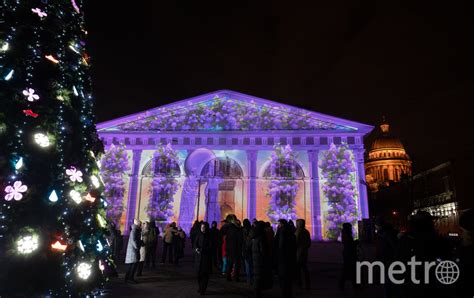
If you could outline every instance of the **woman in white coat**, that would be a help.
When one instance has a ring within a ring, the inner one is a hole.
[[[136,270],[137,270],[138,264],[140,257],[141,232],[141,222],[137,219],[135,219],[131,229],[130,235],[127,246],[125,262],[128,266],[127,271],[125,277],[125,282],[130,281],[137,283],[134,278]]]

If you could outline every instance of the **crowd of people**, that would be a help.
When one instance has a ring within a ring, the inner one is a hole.
[[[268,222],[244,219],[242,223],[235,215],[229,215],[221,222],[220,229],[217,222],[208,223],[201,221],[196,221],[189,232],[189,236],[198,283],[198,293],[205,295],[211,273],[218,273],[229,281],[239,282],[241,277],[245,275],[245,281],[252,287],[256,297],[263,297],[261,293],[274,287],[274,279],[278,281],[282,297],[292,297],[294,283],[305,289],[309,289],[311,284],[308,268],[308,251],[311,245],[311,238],[303,219],[296,220],[296,224],[284,219],[279,220],[276,229]],[[460,242],[454,245],[436,233],[433,223],[433,219],[427,212],[420,212],[410,217],[407,229],[403,232],[398,231],[387,221],[380,217],[375,220],[376,240],[376,258],[388,267],[395,261],[409,261],[413,256],[422,261],[458,260],[462,274],[455,291],[464,291],[468,288],[473,276],[473,212],[469,211],[460,217],[460,227],[464,232]],[[183,255],[187,237],[185,231],[174,223],[167,224],[161,232],[154,222],[142,222],[135,220],[131,228],[130,235],[126,248],[125,262],[127,266],[125,282],[137,283],[135,276],[140,276],[144,268],[156,269],[156,257],[159,235],[163,240],[161,264],[167,262],[176,266]],[[339,283],[340,290],[344,290],[345,284],[348,280],[356,291],[361,289],[364,282],[356,284],[356,262],[364,259],[361,255],[361,243],[353,238],[354,232],[351,223],[344,223],[341,230],[342,254],[343,263]],[[421,285],[411,283],[408,275],[403,285],[393,285],[386,277],[384,287],[384,297],[415,297],[426,294],[431,297],[438,297],[442,290],[433,284]],[[111,226],[111,248],[115,256],[119,256],[122,243],[119,230]]]
[[[216,272],[223,275],[229,282],[239,282],[241,277],[245,275],[245,281],[253,288],[256,297],[261,297],[263,291],[273,288],[274,272],[277,277],[283,297],[292,297],[292,285],[295,281],[304,289],[310,289],[310,279],[307,265],[308,251],[311,245],[310,233],[305,227],[304,219],[298,219],[295,223],[283,219],[279,220],[275,231],[269,222],[245,219],[242,224],[235,215],[229,215],[221,223],[220,230],[217,222],[208,223],[201,221],[195,221],[190,231],[190,243],[193,252],[194,266],[198,279],[198,291],[201,295],[205,294],[211,273]],[[142,222],[136,218],[131,228],[129,239],[126,248],[125,262],[127,266],[125,277],[125,282],[137,283],[135,276],[140,276],[145,268],[156,269],[156,255],[159,235],[161,235],[163,244],[161,263],[167,262],[177,266],[184,255],[186,232],[174,222],[167,225],[161,232],[154,222]],[[112,225],[111,230],[111,245],[114,255],[119,256],[121,244],[120,232]]]

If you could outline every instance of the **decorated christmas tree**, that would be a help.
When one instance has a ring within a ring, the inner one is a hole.
[[[116,146],[112,145],[104,154],[101,160],[101,175],[105,188],[103,194],[107,204],[106,211],[108,220],[114,223],[117,228],[119,228],[122,215],[124,209],[123,198],[124,200],[125,187],[124,176],[127,170],[129,170],[128,157],[125,146],[121,145]]]
[[[151,197],[148,205],[146,211],[150,219],[162,222],[166,222],[173,217],[173,208],[174,196],[178,189],[178,182],[175,177],[179,172],[179,160],[176,152],[169,143],[167,146],[160,145],[154,155],[152,167],[154,177],[152,182]]]
[[[299,188],[298,183],[295,179],[296,175],[296,156],[295,154],[289,145],[283,146],[277,145],[274,149],[270,158],[270,174],[272,179],[269,186],[268,193],[271,198],[267,212],[270,221],[274,224],[280,219],[293,220],[293,221],[297,219],[296,210],[296,203],[295,198]]]
[[[329,150],[324,152],[320,163],[321,172],[324,180],[322,187],[323,194],[328,203],[327,213],[325,217],[326,223],[326,238],[333,240],[337,240],[340,235],[343,223],[352,223],[355,232],[358,216],[357,200],[358,194],[355,185],[355,166],[352,153],[345,144],[338,146],[331,144]]]
[[[95,292],[104,282],[104,269],[109,265],[109,250],[105,237],[105,203],[101,197],[102,185],[99,178],[99,170],[95,159],[102,147],[96,135],[89,75],[89,58],[85,49],[86,30],[84,26],[83,5],[82,0],[32,1],[0,0],[0,171],[1,226],[0,237],[0,296],[10,297],[53,296],[63,297],[84,295]]]

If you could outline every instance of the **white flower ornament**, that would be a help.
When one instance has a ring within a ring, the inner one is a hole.
[[[15,181],[12,187],[10,185],[5,188],[5,192],[8,193],[4,196],[6,201],[10,201],[13,199],[17,201],[21,200],[23,197],[23,193],[27,191],[27,187],[26,185],[22,185],[22,181]]]
[[[83,176],[82,172],[78,170],[74,167],[70,167],[70,169],[68,169],[67,168],[66,173],[69,177],[71,181],[76,182],[83,182],[83,180],[82,176]]]
[[[35,94],[35,90],[31,88],[30,88],[23,90],[23,95],[26,96],[28,101],[32,102],[39,99],[40,98],[39,95]]]

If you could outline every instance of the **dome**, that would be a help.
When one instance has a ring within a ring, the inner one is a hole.
[[[403,149],[404,151],[404,146],[398,138],[390,134],[389,127],[390,127],[388,123],[384,121],[380,126],[381,134],[372,142],[370,150],[394,149]]]
[[[404,149],[404,147],[400,140],[398,138],[394,137],[385,136],[381,136],[372,142],[370,150],[392,149]]]

